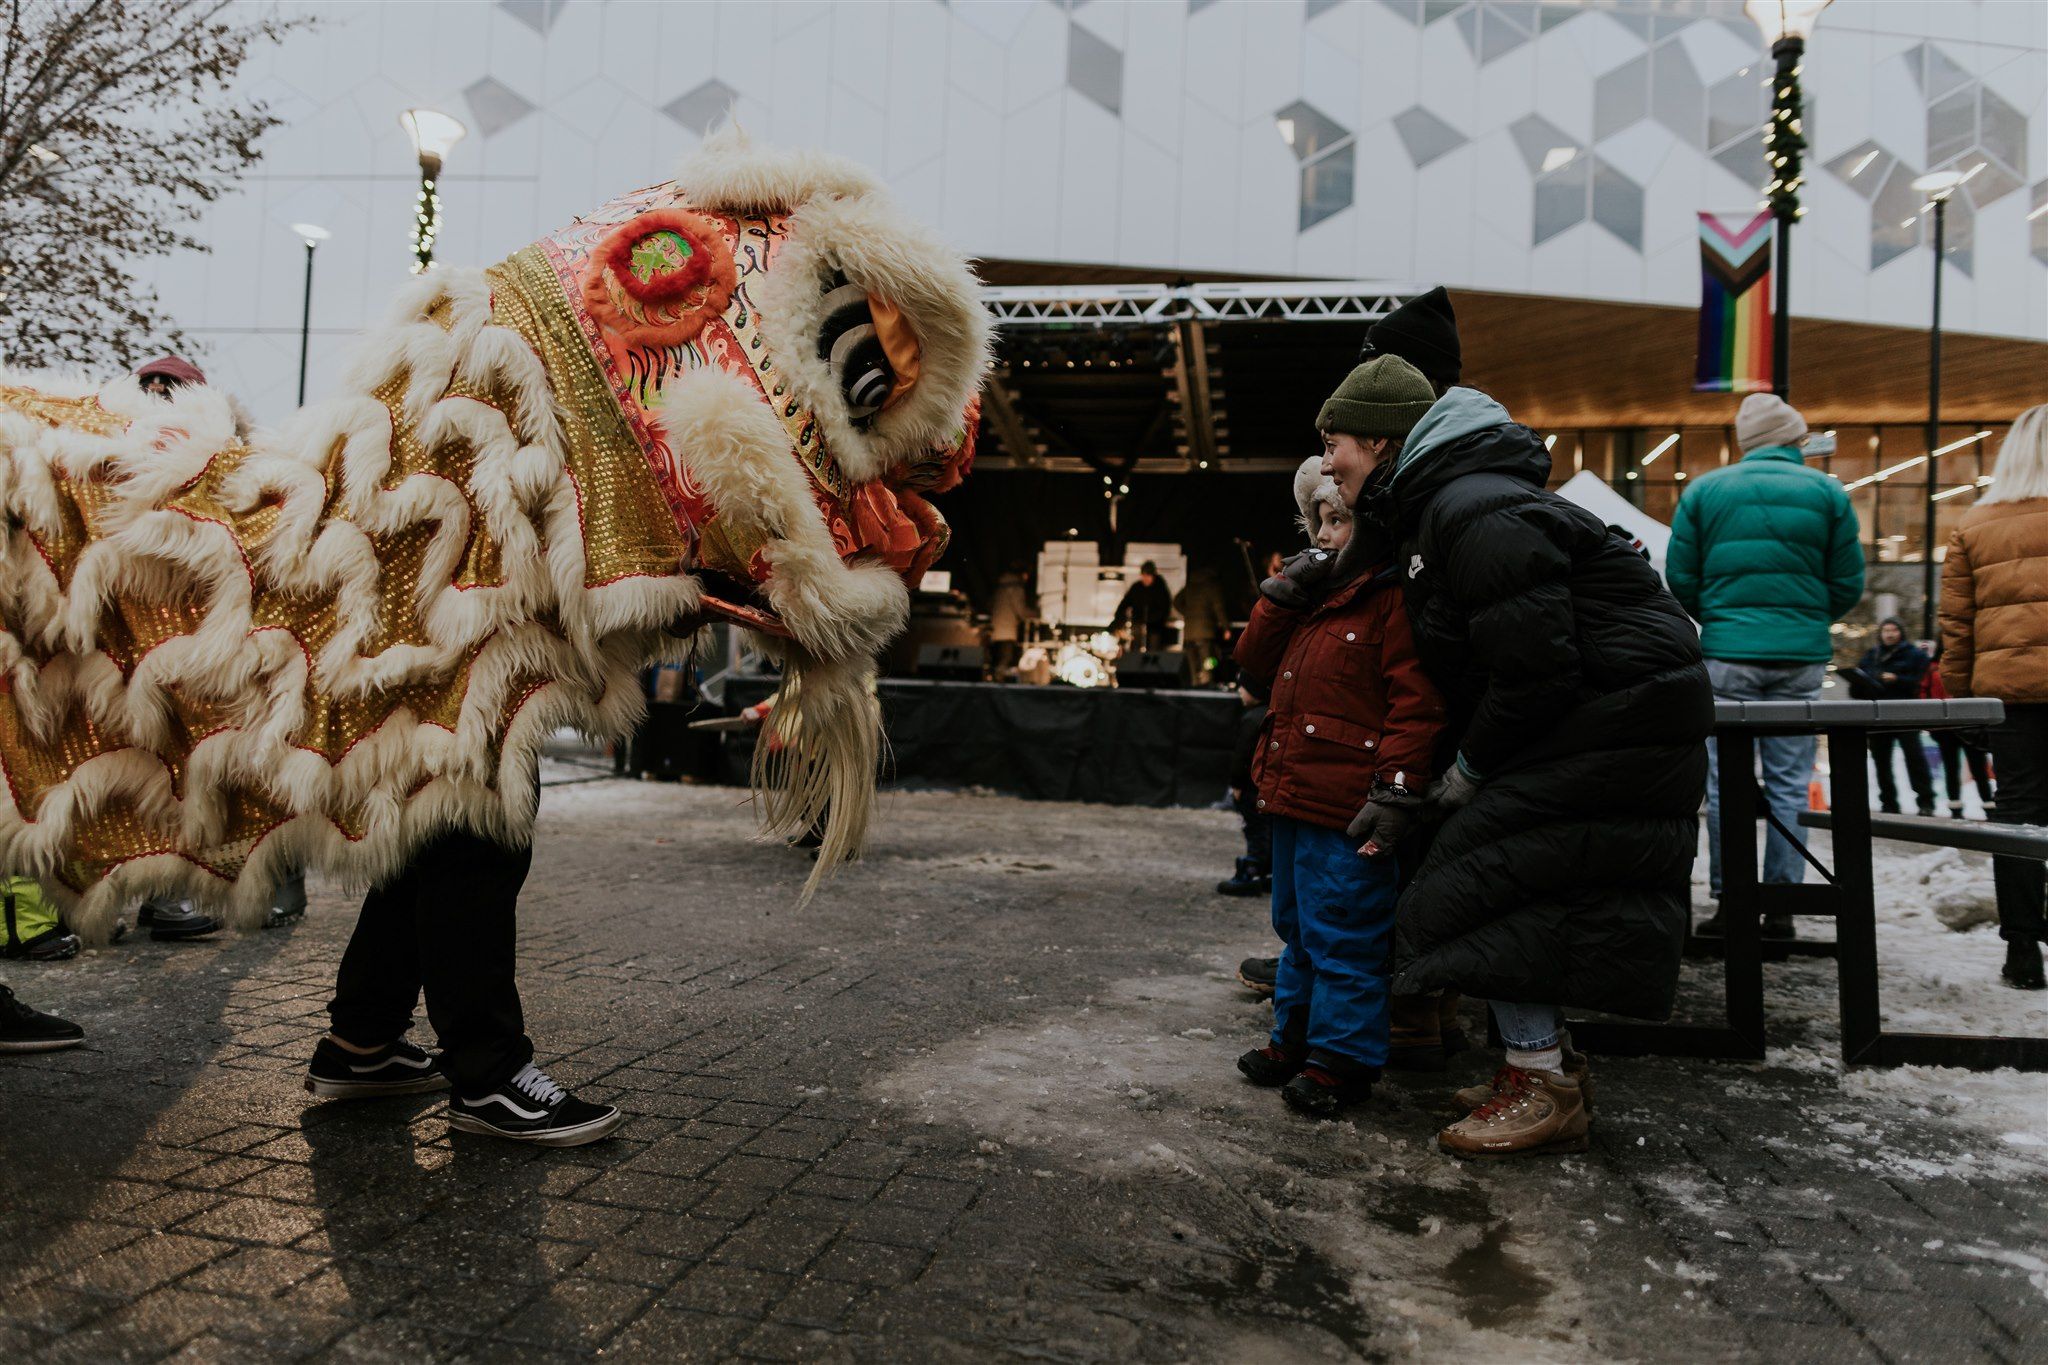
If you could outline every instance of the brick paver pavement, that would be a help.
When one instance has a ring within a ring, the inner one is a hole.
[[[796,911],[804,854],[751,843],[735,792],[599,780],[549,789],[521,939],[529,1024],[554,1075],[632,1115],[615,1141],[556,1153],[448,1134],[434,1099],[314,1104],[300,1087],[352,901],[324,886],[301,927],[198,945],[129,944],[51,968],[6,967],[21,996],[88,1024],[87,1048],[0,1065],[0,1357],[57,1361],[902,1359],[1017,1357],[1066,1360],[1423,1358],[1888,1361],[2040,1360],[2048,1347],[2047,1181],[1995,1136],[1809,1068],[1600,1060],[1595,1148],[1584,1158],[1467,1167],[1438,1156],[1431,1141],[1450,1092],[1488,1064],[1475,1052],[1444,1076],[1392,1078],[1353,1122],[1311,1126],[1236,1079],[1231,1060],[1264,1026],[1229,970],[1266,941],[1259,909],[1210,892],[1233,849],[1228,817],[933,795],[890,796],[874,855]],[[1793,1021],[1788,1042],[1827,1045],[1825,1024]],[[1793,963],[1773,978],[1831,980],[1827,963]]]

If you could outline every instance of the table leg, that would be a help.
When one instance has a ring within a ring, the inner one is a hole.
[[[1846,1065],[1875,1062],[1881,1029],[1872,860],[1872,836],[1867,769],[1864,759],[1869,746],[1862,731],[1830,731],[1828,735],[1831,779],[1833,866],[1835,871],[1837,956],[1843,1058]]]
[[[1717,736],[1721,819],[1722,909],[1727,1025],[1762,1057],[1765,1044],[1757,822],[1759,818],[1753,735],[1740,731],[1725,731]]]

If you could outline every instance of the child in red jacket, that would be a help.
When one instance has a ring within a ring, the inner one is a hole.
[[[1290,1107],[1323,1118],[1368,1097],[1389,1050],[1389,961],[1398,888],[1394,849],[1417,816],[1444,717],[1443,702],[1421,669],[1405,612],[1401,579],[1384,548],[1354,537],[1349,516],[1319,457],[1304,463],[1296,477],[1297,501],[1317,526],[1317,548],[1299,554],[1267,581],[1234,653],[1241,672],[1270,693],[1270,712],[1254,763],[1258,808],[1272,820],[1273,927],[1285,946],[1277,972],[1272,1039],[1239,1059],[1238,1068],[1257,1085],[1279,1086]],[[1356,369],[1318,417],[1327,445],[1360,438],[1400,440],[1432,403],[1434,393],[1404,364],[1397,373],[1378,358]]]

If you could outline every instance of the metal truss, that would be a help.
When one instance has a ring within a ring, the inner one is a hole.
[[[1372,322],[1382,317],[1422,291],[1424,287],[1359,281],[1308,281],[1248,284],[1065,286],[1027,286],[984,289],[984,302],[997,327],[1169,327],[1185,322],[1300,321]]]
[[[1221,375],[1217,374],[1206,329],[1246,322],[1325,322],[1364,323],[1378,320],[1424,289],[1419,286],[1357,281],[1305,281],[1246,284],[1059,286],[996,287],[983,290],[983,300],[998,331],[1013,329],[1128,329],[1165,333],[1172,361],[1164,372],[1173,404],[1179,459],[1160,463],[1178,471],[1292,469],[1293,461],[1232,458],[1225,436]],[[1040,446],[1005,374],[997,373],[987,391],[985,409],[1001,452],[983,457],[985,468],[1034,467],[1054,472],[1095,470],[1084,462],[1050,454]]]

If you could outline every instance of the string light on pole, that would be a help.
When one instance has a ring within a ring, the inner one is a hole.
[[[1805,214],[1798,197],[1803,182],[1803,154],[1807,146],[1803,128],[1802,61],[1806,43],[1820,14],[1831,0],[1747,0],[1743,10],[1762,30],[1775,60],[1772,107],[1764,136],[1770,179],[1765,189],[1765,202],[1776,220],[1775,295],[1773,326],[1773,390],[1781,399],[1789,394],[1789,251],[1792,225]]]
[[[457,119],[435,110],[419,108],[405,111],[399,118],[414,146],[421,177],[416,197],[412,249],[415,260],[411,273],[421,273],[433,265],[435,243],[442,226],[442,209],[437,184],[447,153],[466,135],[466,127]]]

